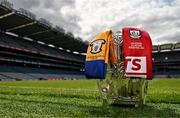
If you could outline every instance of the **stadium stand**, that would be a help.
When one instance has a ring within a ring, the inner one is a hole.
[[[158,46],[154,46],[153,49],[154,53],[153,51],[153,59],[152,57],[153,63],[153,75],[157,77],[180,77],[180,45],[179,45],[180,43],[175,43],[177,44],[165,44]]]
[[[51,23],[45,19],[41,18],[37,20],[34,14],[24,9],[20,8],[19,10],[15,10],[12,3],[11,3],[6,0],[2,0],[0,3],[0,65],[0,80],[19,80],[50,79],[65,79],[84,78],[83,70],[84,66],[85,56],[80,53],[84,53],[87,47],[87,43],[83,42],[81,39],[73,37],[73,34],[68,32],[66,34],[64,29],[57,26],[53,27]]]
[[[11,3],[7,2],[7,0],[3,0],[0,5],[0,14],[2,14],[2,16],[0,16],[0,26],[1,30],[13,33],[23,37],[27,37],[32,39],[36,41],[41,41],[47,44],[51,43],[53,45],[57,47],[61,47],[61,48],[82,53],[86,52],[87,44],[78,38],[75,38],[70,32],[66,33],[62,29],[62,28],[57,27],[53,27],[51,23],[48,21],[42,18],[41,18],[38,20],[36,20],[36,18],[34,14],[28,11],[21,8],[18,10],[13,9],[13,7]],[[5,13],[6,11],[10,11],[10,13],[6,14]]]

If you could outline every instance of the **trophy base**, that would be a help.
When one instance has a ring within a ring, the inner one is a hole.
[[[103,101],[103,105],[114,105],[123,106],[127,105],[129,106],[131,105],[137,107],[141,106],[145,104],[145,102],[147,91],[148,85],[148,81],[143,79],[132,79],[126,78],[128,79],[120,79],[102,80],[98,81],[98,85],[100,94]]]

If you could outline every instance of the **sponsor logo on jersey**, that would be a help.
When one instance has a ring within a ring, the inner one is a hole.
[[[147,69],[146,61],[146,57],[144,56],[137,57],[133,56],[128,56],[125,58],[127,62],[126,73],[127,76],[133,76],[137,77],[138,74],[138,77],[146,77]]]

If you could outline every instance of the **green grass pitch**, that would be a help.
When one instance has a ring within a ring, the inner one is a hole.
[[[41,117],[41,118],[64,117],[180,117],[180,79],[155,79],[149,82],[149,86],[147,99],[147,103],[144,107],[140,108],[130,107],[119,107],[115,106],[103,107],[102,102],[100,98],[97,85],[96,80],[75,80],[53,81],[27,81],[5,82],[0,82],[0,118],[17,117],[27,117],[31,118],[35,117],[36,118]]]

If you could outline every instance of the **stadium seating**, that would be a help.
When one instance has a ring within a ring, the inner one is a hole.
[[[169,51],[167,52],[161,52],[153,53],[154,62],[155,61],[163,62],[162,61],[164,62],[165,61],[179,61],[180,59],[179,51]]]
[[[160,76],[165,77],[163,76],[168,77],[180,77],[180,51],[176,50],[173,51],[158,52],[154,52],[153,55],[153,75],[155,76],[162,77]]]
[[[1,65],[0,68],[0,74],[1,80],[5,79],[14,80],[30,80],[41,79],[45,80],[62,79],[67,79],[65,78],[71,79],[75,79],[73,78],[80,79],[76,77],[79,77],[84,78],[84,73],[79,71],[67,70],[54,69],[40,68],[30,67],[14,66],[5,65]]]
[[[18,49],[33,51],[37,53],[46,54],[51,56],[62,57],[67,59],[68,60],[72,60],[79,61],[83,62],[85,58],[86,57],[75,54],[67,52],[61,50],[46,46],[46,45],[39,44],[36,42],[30,41],[15,37],[16,36],[12,36],[2,33],[0,33],[0,45],[5,46],[7,46],[15,48],[20,48]]]
[[[25,80],[43,79],[47,80],[68,79],[73,79],[78,77],[80,78],[84,78],[84,74],[79,70],[82,70],[84,66],[85,56],[81,55],[74,54],[70,52],[63,51],[59,49],[47,46],[47,45],[40,44],[34,41],[31,41],[27,40],[1,32],[0,35],[0,61],[3,63],[8,64],[5,66],[1,66],[0,73],[0,80],[22,80],[27,79]],[[33,66],[31,65],[35,66],[34,68],[28,67],[24,67],[24,65]],[[9,66],[9,64],[13,65],[15,66]]]

